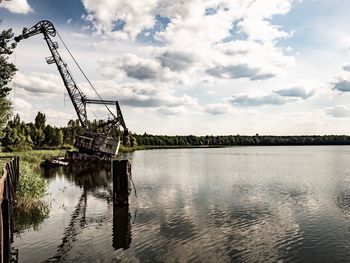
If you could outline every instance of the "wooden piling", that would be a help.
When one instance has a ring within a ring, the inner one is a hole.
[[[117,250],[121,248],[125,250],[129,248],[130,247],[131,239],[131,216],[129,210],[129,205],[126,205],[122,206],[113,204],[113,236],[112,245],[115,250]]]
[[[2,173],[0,169],[0,173],[0,226],[0,258],[1,262],[12,262],[11,243],[13,242],[14,222],[14,208],[16,200],[16,192],[18,184],[19,178],[19,157],[0,157],[2,159],[12,159],[4,165]]]
[[[131,163],[127,160],[113,160],[112,163],[113,188],[113,199],[115,203],[117,206],[128,205],[129,203],[129,196],[131,192]]]

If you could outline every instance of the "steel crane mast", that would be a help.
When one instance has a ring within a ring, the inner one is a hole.
[[[76,143],[79,151],[104,158],[110,156],[114,157],[119,147],[119,141],[117,146],[113,139],[107,137],[107,135],[99,134],[88,129],[88,122],[86,106],[88,104],[101,104],[105,105],[112,117],[100,127],[109,127],[109,132],[122,126],[124,131],[124,136],[128,136],[128,130],[125,123],[118,101],[102,100],[84,73],[79,66],[66,46],[67,50],[100,99],[87,99],[86,96],[78,86],[68,66],[61,57],[58,51],[58,46],[57,42],[52,41],[51,37],[55,37],[57,34],[65,46],[64,41],[60,37],[53,24],[49,20],[44,20],[39,22],[29,29],[25,29],[22,34],[13,39],[17,42],[39,34],[43,34],[52,56],[46,58],[46,61],[49,65],[55,63],[60,74],[78,117],[80,123],[85,130],[83,136],[77,136],[77,140]],[[107,105],[116,105],[116,116],[111,112]]]
[[[58,46],[57,42],[53,42],[49,36],[56,37],[56,30],[51,22],[46,20],[43,20],[24,32],[21,36],[15,37],[15,41],[18,42],[23,39],[42,33],[52,55],[51,57],[46,57],[46,61],[49,65],[55,63],[61,76],[70,98],[77,114],[82,127],[87,128],[87,117],[86,106],[85,101],[86,97],[77,85],[66,63],[62,59],[60,55],[57,50]]]

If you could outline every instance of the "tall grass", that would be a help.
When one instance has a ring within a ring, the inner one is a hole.
[[[0,156],[19,156],[20,158],[20,163],[23,162],[27,162],[32,168],[36,168],[39,167],[40,163],[46,159],[55,156],[64,156],[66,151],[67,150],[31,150],[29,151],[21,151],[4,153],[0,152]]]
[[[33,165],[26,161],[20,161],[20,177],[17,194],[16,213],[15,220],[16,230],[20,233],[29,228],[37,229],[40,224],[44,219],[48,217],[49,212],[49,208],[48,204],[41,199],[46,195],[47,183],[45,179],[41,176],[39,172],[32,168]]]
[[[21,163],[20,161],[20,177],[17,196],[18,198],[29,199],[39,199],[45,196],[47,183],[46,182],[44,178],[38,173],[33,170],[28,162],[26,162],[22,161]]]
[[[49,205],[41,199],[46,195],[47,187],[47,182],[40,174],[39,165],[45,159],[54,156],[61,156],[65,154],[65,150],[40,150],[38,151],[26,151],[6,153],[0,153],[0,156],[10,157],[11,156],[20,156],[20,176],[17,194],[16,210],[15,217],[16,231],[21,232],[32,227],[36,229],[40,224],[49,214]],[[5,163],[11,159],[0,159],[0,168],[2,169],[4,163]]]

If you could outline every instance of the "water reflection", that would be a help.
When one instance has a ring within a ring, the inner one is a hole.
[[[66,261],[70,251],[76,242],[80,242],[79,237],[85,229],[92,225],[108,220],[108,215],[100,216],[87,216],[88,203],[87,201],[88,197],[92,197],[98,200],[101,200],[107,203],[108,207],[113,203],[113,208],[112,247],[116,250],[121,249],[128,249],[132,240],[131,235],[131,217],[129,205],[121,206],[116,204],[113,199],[111,180],[111,171],[109,165],[100,165],[95,167],[87,166],[72,166],[62,167],[44,170],[44,174],[48,179],[58,175],[63,175],[69,180],[82,189],[81,195],[71,215],[68,226],[65,228],[61,242],[58,246],[55,255],[46,260],[46,262],[61,262]]]
[[[86,222],[86,216],[87,198],[86,191],[84,191],[80,198],[75,210],[74,211],[71,216],[69,224],[66,228],[64,232],[61,244],[58,246],[56,254],[52,257],[45,262],[55,262],[64,261],[68,253],[71,249],[74,243],[77,239],[78,232],[85,226]]]
[[[113,243],[112,245],[115,250],[117,250],[121,248],[125,250],[125,249],[129,249],[132,238],[131,237],[131,214],[129,211],[129,205],[121,206],[114,205],[113,208]]]
[[[41,171],[44,177],[50,181],[55,180],[56,176],[62,176],[70,182],[74,182],[77,186],[81,187],[86,190],[93,189],[100,187],[109,187],[109,183],[111,182],[111,176],[110,165],[106,164],[102,165],[103,164],[93,166],[84,164],[82,165],[72,165],[61,167],[56,167],[48,169],[41,168]]]
[[[20,252],[20,259],[24,262],[41,262],[48,259],[69,262],[272,262],[350,262],[349,242],[350,238],[349,224],[350,198],[350,167],[348,161],[350,157],[350,147],[238,147],[223,149],[195,149],[140,151],[133,154],[133,177],[138,188],[138,198],[131,196],[131,207],[117,207],[113,205],[110,169],[101,168],[97,171],[86,167],[64,168],[44,173],[51,182],[50,189],[54,200],[50,215],[37,231],[26,232],[17,242]],[[66,210],[58,209],[60,202],[65,202]],[[137,218],[129,216],[137,208]]]
[[[39,201],[34,202],[36,203],[31,204],[29,208],[26,208],[18,207],[15,214],[15,222],[16,230],[15,228],[16,234],[18,234],[19,235],[25,231],[29,231],[30,229],[37,230],[38,230],[40,225],[49,215],[50,209],[49,205],[45,202]]]

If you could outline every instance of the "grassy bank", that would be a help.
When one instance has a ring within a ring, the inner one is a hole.
[[[49,205],[42,199],[47,193],[47,183],[38,170],[31,167],[38,167],[41,161],[40,158],[42,153],[36,157],[40,160],[39,163],[30,163],[26,161],[20,161],[20,177],[18,189],[17,193],[17,197],[15,217],[15,224],[16,230],[19,234],[27,229],[32,228],[37,229],[40,224],[44,219],[48,217],[49,213]],[[34,158],[31,158],[30,161],[34,161]],[[24,158],[28,158],[25,155]]]
[[[55,156],[64,156],[66,151],[67,150],[30,150],[28,151],[21,151],[5,153],[0,152],[0,156],[9,156],[7,157],[14,156],[19,156],[20,158],[20,162],[27,163],[32,167],[30,168],[38,168],[41,162],[47,158]]]
[[[41,162],[46,158],[53,156],[60,156],[65,154],[65,151],[61,150],[39,150],[35,151],[26,151],[6,153],[0,153],[0,156],[10,158],[0,159],[0,167],[2,168],[4,163],[10,160],[11,156],[20,156],[20,178],[18,187],[15,217],[16,230],[20,232],[32,227],[35,229],[48,215],[49,211],[48,204],[41,199],[46,195],[47,185],[46,180],[42,177],[38,168]]]

